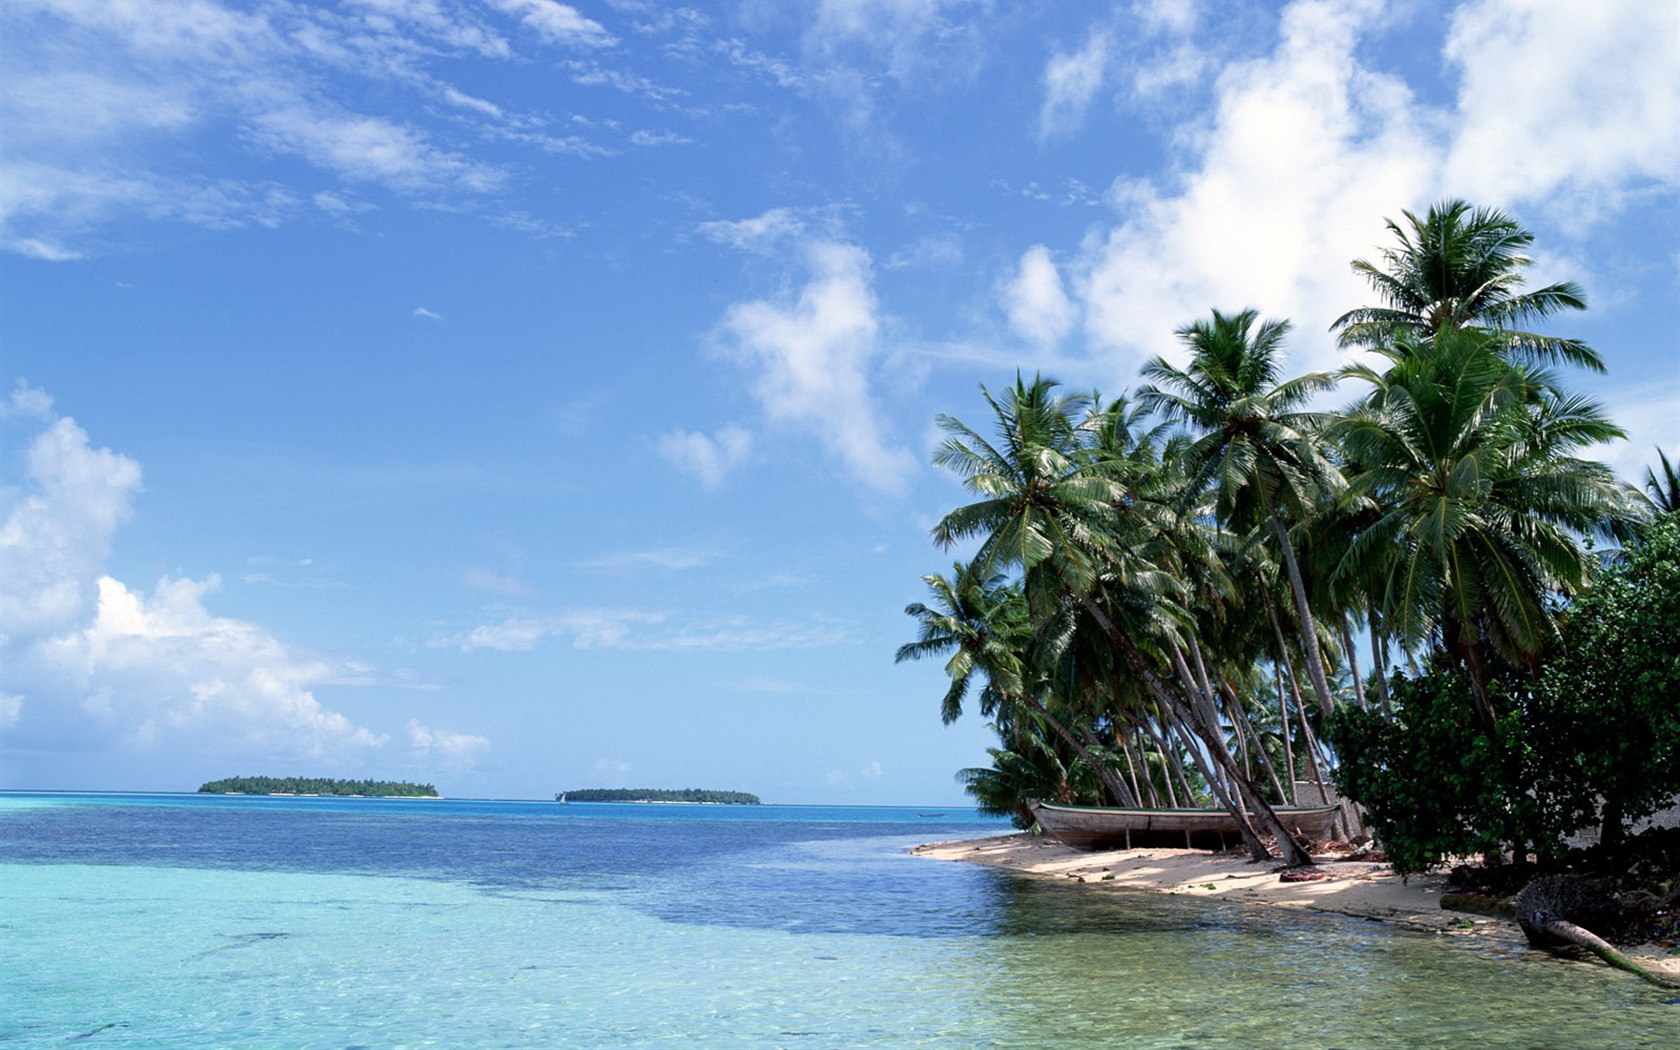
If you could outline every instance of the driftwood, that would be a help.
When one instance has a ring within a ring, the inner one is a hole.
[[[1583,923],[1610,929],[1618,923],[1619,908],[1607,895],[1584,879],[1568,875],[1543,877],[1533,880],[1517,895],[1516,917],[1530,944],[1536,947],[1551,948],[1567,941],[1591,952],[1610,965],[1663,987],[1680,987],[1680,983],[1645,968],[1586,927]]]

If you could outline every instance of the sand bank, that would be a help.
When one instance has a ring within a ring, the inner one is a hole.
[[[1440,905],[1444,882],[1443,875],[1415,875],[1404,881],[1384,863],[1320,858],[1312,873],[1324,877],[1304,882],[1283,882],[1276,866],[1250,863],[1245,854],[1164,848],[1082,852],[1052,841],[1020,834],[985,839],[927,844],[911,851],[921,857],[987,864],[1035,876],[1065,878],[1099,885],[1214,898],[1250,905],[1289,908],[1369,919],[1448,936],[1486,937],[1521,944],[1524,939],[1513,921],[1442,909]],[[1627,952],[1651,969],[1680,979],[1680,957],[1651,944]]]

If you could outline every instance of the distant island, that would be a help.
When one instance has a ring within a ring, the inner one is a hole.
[[[680,790],[662,789],[595,789],[576,789],[559,793],[554,797],[561,802],[594,802],[677,803],[761,805],[759,797],[750,793],[689,788]]]
[[[440,798],[434,785],[368,780],[347,780],[299,777],[234,777],[205,783],[198,789],[199,793],[270,795],[299,795]]]

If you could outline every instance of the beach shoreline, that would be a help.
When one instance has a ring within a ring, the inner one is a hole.
[[[1386,862],[1318,857],[1311,881],[1282,881],[1278,864],[1252,863],[1245,854],[1174,848],[1144,848],[1082,852],[1055,841],[1019,833],[989,838],[930,843],[913,847],[911,853],[922,858],[983,864],[1035,877],[1066,879],[1099,886],[1211,898],[1244,905],[1292,909],[1365,919],[1444,936],[1494,938],[1523,944],[1523,937],[1513,921],[1441,908],[1446,876],[1435,872],[1402,879]],[[1649,943],[1625,951],[1654,972],[1680,981],[1680,957]]]

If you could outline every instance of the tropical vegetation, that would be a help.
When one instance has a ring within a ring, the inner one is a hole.
[[[1279,823],[1275,807],[1351,798],[1364,807],[1338,830],[1347,838],[1375,833],[1405,871],[1467,853],[1554,860],[1571,830],[1603,822],[1608,842],[1680,790],[1680,628],[1664,573],[1675,559],[1672,513],[1679,488],[1666,453],[1640,493],[1591,456],[1623,435],[1595,401],[1569,388],[1567,369],[1603,370],[1601,355],[1581,341],[1535,329],[1587,303],[1573,282],[1525,288],[1532,236],[1507,214],[1450,200],[1387,225],[1395,243],[1352,265],[1378,299],[1341,315],[1331,327],[1354,358],[1338,372],[1291,374],[1286,365],[1289,321],[1214,309],[1177,330],[1181,353],[1146,363],[1137,390],[1109,400],[1022,375],[999,393],[982,386],[983,423],[942,416],[934,462],[959,476],[970,497],[933,526],[934,544],[960,556],[948,572],[923,576],[928,597],[907,607],[917,632],[898,660],[943,659],[948,685],[939,707],[947,723],[974,707],[998,734],[991,765],[957,774],[980,807],[1031,827],[1027,799],[1129,806],[1224,805],[1239,819],[1250,854],[1310,864],[1310,851]],[[1354,400],[1335,410],[1326,401],[1346,388]]]
[[[270,794],[385,797],[438,797],[438,791],[433,785],[386,781],[299,777],[241,776],[207,782],[198,789],[198,793],[244,794],[263,795]]]

